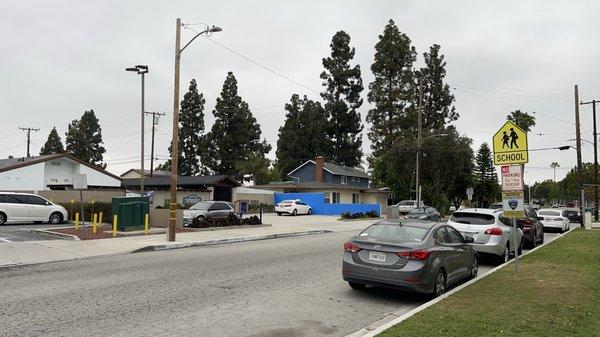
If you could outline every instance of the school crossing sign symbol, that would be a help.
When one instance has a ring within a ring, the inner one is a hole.
[[[507,121],[496,133],[493,137],[494,166],[495,165],[524,164],[528,162],[528,148],[527,133],[512,122]]]

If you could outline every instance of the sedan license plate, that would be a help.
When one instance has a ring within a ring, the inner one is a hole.
[[[369,260],[374,261],[381,262],[385,262],[386,258],[386,253],[371,251],[369,255]]]

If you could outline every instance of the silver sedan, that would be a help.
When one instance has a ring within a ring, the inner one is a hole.
[[[383,220],[372,225],[358,235],[351,238],[344,244],[344,250],[342,272],[343,279],[355,290],[365,289],[367,285],[389,287],[438,296],[444,293],[448,286],[464,279],[477,277],[478,263],[476,254],[471,245],[472,239],[463,237],[457,230],[444,223],[410,220]]]

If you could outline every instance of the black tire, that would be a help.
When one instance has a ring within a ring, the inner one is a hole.
[[[539,242],[539,244],[543,244],[544,242],[544,236],[545,236],[543,231],[542,230],[541,238]]]
[[[48,222],[49,223],[54,225],[59,224],[63,222],[63,216],[62,214],[58,212],[55,212],[50,215]]]
[[[309,208],[307,215],[312,215],[312,210],[313,209]]]
[[[445,292],[447,283],[445,271],[441,270],[438,272],[436,277],[434,283],[432,294],[433,297],[437,297],[443,295]]]
[[[292,216],[296,216],[297,214],[297,209],[294,209],[292,213]]]
[[[349,282],[348,281],[349,286],[354,290],[361,291],[366,289],[366,285],[361,283]]]
[[[473,279],[477,277],[478,273],[478,260],[476,255],[474,255],[472,261],[471,268],[470,279]]]
[[[206,221],[206,218],[203,216],[199,216],[195,219],[199,222],[203,222]]]
[[[279,216],[280,216],[283,214],[280,212],[275,213]]]
[[[4,213],[0,212],[0,225],[2,225],[6,223],[7,219],[6,215]]]
[[[510,247],[508,243],[504,248],[504,250],[503,254],[497,257],[496,261],[496,265],[500,265],[509,261],[510,257]]]

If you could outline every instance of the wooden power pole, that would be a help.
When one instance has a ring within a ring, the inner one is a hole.
[[[30,139],[31,131],[37,132],[41,129],[37,128],[35,128],[27,127],[28,128],[19,127],[20,131],[21,130],[27,131],[27,157],[30,157],[30,146],[31,142]]]
[[[158,123],[158,120],[159,116],[163,116],[166,114],[162,112],[145,112],[145,114],[150,115],[152,115],[152,126],[151,147],[151,152],[150,173],[150,177],[153,177],[153,170],[154,155],[155,133],[155,128]]]
[[[584,217],[584,194],[582,178],[582,167],[581,144],[580,119],[579,114],[579,108],[580,104],[579,99],[578,85],[574,85],[575,107],[575,112],[576,134],[576,147],[577,157],[578,177],[579,197],[580,211],[581,217]],[[583,224],[583,221],[580,223]]]
[[[169,225],[167,233],[167,241],[175,241],[176,237],[175,233],[176,227],[177,195],[178,162],[179,125],[178,127],[179,117],[179,93],[180,71],[180,66],[181,50],[180,46],[181,24],[181,19],[177,17],[176,24],[175,59],[174,82],[173,113],[173,117],[171,153],[171,175],[170,198]]]

